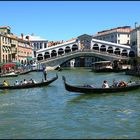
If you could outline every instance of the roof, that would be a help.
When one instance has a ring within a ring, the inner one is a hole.
[[[48,41],[46,39],[42,38],[39,36],[31,35],[27,35],[29,36],[29,40],[32,41]],[[26,38],[27,34],[26,36],[23,37]]]

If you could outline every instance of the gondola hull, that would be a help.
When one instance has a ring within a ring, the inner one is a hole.
[[[64,85],[66,90],[73,92],[78,92],[92,94],[96,94],[109,93],[124,92],[126,92],[138,89],[139,87],[140,89],[140,83],[136,83],[135,85],[132,85],[124,87],[117,87],[103,88],[97,88],[82,86],[71,85],[67,83],[66,84],[66,80],[64,76],[63,75]]]
[[[16,89],[20,89],[33,88],[42,87],[46,86],[50,84],[56,80],[58,79],[58,75],[55,76],[55,77],[48,80],[44,82],[29,84],[20,85],[6,86],[0,86],[0,90],[7,90],[5,89],[9,90]]]

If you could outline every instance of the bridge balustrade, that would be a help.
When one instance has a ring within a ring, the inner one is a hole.
[[[56,56],[51,57],[44,60],[37,61],[40,63],[47,61],[53,60],[64,57],[74,54],[80,52],[93,52],[102,54],[106,56],[109,56],[107,55],[115,57],[120,57],[120,59],[126,59],[130,57],[126,56],[122,56],[121,54],[119,55],[112,53],[102,51],[104,52],[102,52],[98,50],[97,50],[84,49],[80,50],[76,50],[71,52]]]

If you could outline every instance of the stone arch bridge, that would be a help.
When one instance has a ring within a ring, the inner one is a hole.
[[[60,65],[67,61],[77,57],[88,57],[86,56],[97,57],[106,60],[112,61],[122,59],[126,60],[130,58],[128,57],[133,57],[135,56],[135,52],[132,50],[130,46],[123,45],[109,42],[95,39],[88,35],[84,34],[84,35],[78,37],[70,41],[50,47],[37,51],[37,63],[41,64],[45,64],[47,66],[53,66]]]

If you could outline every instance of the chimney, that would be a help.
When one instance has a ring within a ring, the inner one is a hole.
[[[22,38],[22,41],[24,36],[22,32],[21,34],[21,40]]]
[[[29,36],[26,36],[26,40],[27,38],[29,42]]]

